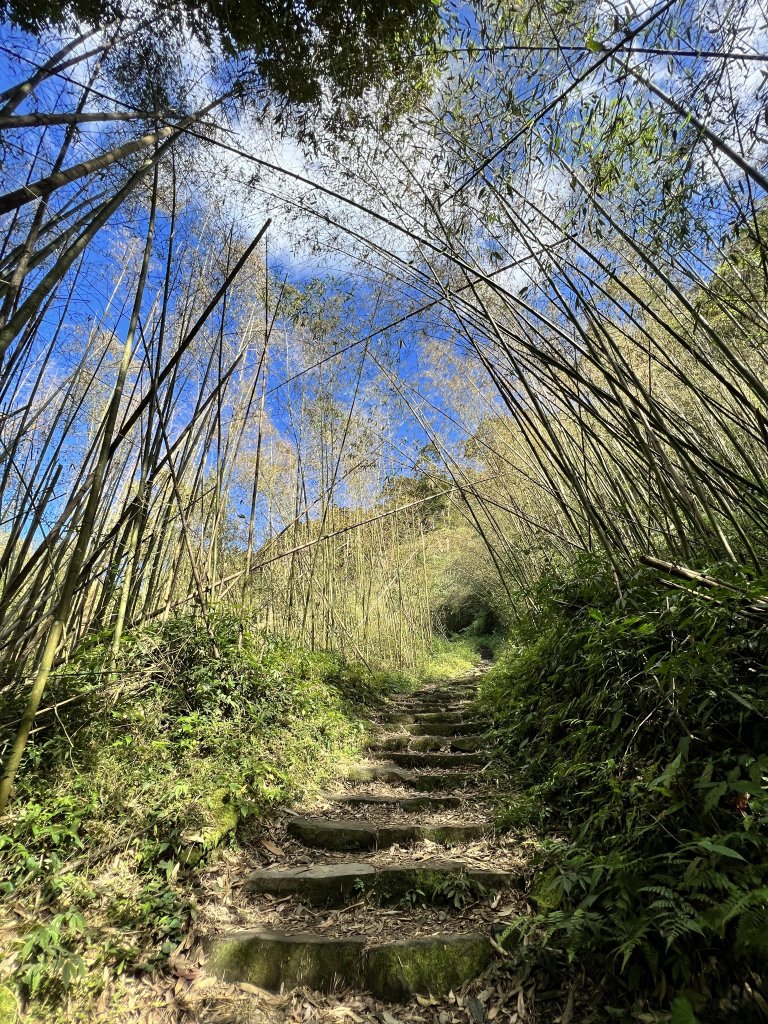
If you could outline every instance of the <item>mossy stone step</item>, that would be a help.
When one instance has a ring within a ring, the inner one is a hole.
[[[349,901],[351,895],[363,891],[375,893],[382,900],[399,899],[410,891],[417,890],[430,897],[448,878],[462,877],[485,891],[520,885],[522,879],[507,872],[467,867],[460,862],[436,859],[377,868],[365,862],[351,862],[283,868],[266,868],[255,871],[246,879],[245,886],[250,893],[278,896],[296,896],[311,905],[341,907]]]
[[[394,736],[392,737],[385,737],[374,741],[368,744],[367,749],[373,751],[388,751],[404,749],[407,747],[410,738],[406,736]]]
[[[363,936],[339,939],[305,933],[290,935],[274,931],[254,931],[218,937],[207,942],[207,970],[213,975],[229,983],[245,982],[273,991],[304,986],[323,992],[352,988],[368,990],[378,998],[394,1001],[407,999],[417,994],[444,995],[481,973],[491,961],[493,952],[488,936],[476,933],[418,938],[372,945]]]
[[[406,723],[405,727],[409,733],[415,736],[435,736],[452,737],[476,735],[486,732],[489,728],[489,724],[482,721],[466,721],[448,722],[444,720],[410,723]]]
[[[462,686],[454,689],[426,691],[422,694],[414,694],[417,698],[438,701],[448,701],[460,699],[470,699],[477,695],[477,686],[469,687]]]
[[[433,736],[424,736],[414,737],[410,735],[388,737],[372,743],[367,748],[373,751],[387,751],[411,749],[419,751],[439,750],[444,742],[442,738]]]
[[[398,766],[416,768],[438,767],[445,768],[457,768],[470,766],[481,767],[484,761],[474,753],[427,752],[409,751],[392,751],[387,757]]]
[[[466,722],[469,716],[466,713],[443,710],[442,711],[430,712],[425,711],[420,713],[417,720],[419,724],[431,723],[456,726]],[[413,723],[403,723],[407,725]]]
[[[470,718],[474,718],[470,708],[464,709],[457,709],[442,707],[436,705],[427,707],[416,707],[412,709],[414,716],[414,722],[422,723],[432,720],[432,716],[437,716],[436,720],[450,721],[457,725]],[[397,725],[408,725],[412,723],[404,722]]]
[[[413,725],[416,721],[416,716],[411,712],[402,712],[390,709],[380,720],[383,723],[397,725]]]
[[[462,799],[457,796],[440,796],[424,795],[409,797],[392,797],[361,795],[333,795],[328,798],[337,802],[352,805],[361,805],[386,806],[408,812],[433,811],[458,808],[462,803]]]
[[[325,905],[342,906],[349,896],[358,891],[365,885],[368,889],[372,884],[377,871],[372,865],[360,862],[328,864],[262,868],[250,873],[245,882],[245,889],[252,893],[279,896],[297,896],[313,905]]]
[[[430,706],[441,708],[453,707],[458,708],[475,701],[477,694],[467,692],[441,695],[413,695],[406,697],[402,697],[394,701],[394,705],[399,708],[423,707]]]
[[[409,939],[372,946],[365,952],[366,986],[377,998],[398,1002],[407,1000],[418,994],[444,996],[483,972],[493,960],[493,949],[487,936],[476,933],[471,933]]]
[[[378,765],[374,766],[362,765],[351,770],[348,777],[352,781],[368,782],[377,781],[407,787],[422,792],[449,791],[459,789],[477,783],[477,772],[421,773],[409,772],[394,765]]]
[[[419,697],[418,699],[411,697],[405,700],[398,700],[393,707],[400,711],[411,711],[415,710],[426,711],[445,711],[460,712],[474,703],[474,696],[454,696],[452,697]]]
[[[348,779],[353,782],[381,782],[395,785],[408,786],[412,784],[412,774],[393,765],[359,765],[349,770]]]
[[[467,736],[465,737],[454,737],[450,739],[448,746],[451,751],[462,753],[473,753],[486,751],[491,744],[486,737],[476,736]]]
[[[375,892],[381,900],[399,899],[408,892],[418,890],[430,898],[447,879],[460,877],[475,885],[478,891],[492,891],[507,888],[522,888],[525,884],[525,877],[502,870],[469,867],[458,861],[436,858],[431,860],[397,864],[378,869],[373,883]]]
[[[362,986],[364,982],[363,960],[367,941],[364,937],[356,936],[340,939],[306,933],[286,934],[278,931],[264,930],[234,933],[210,940],[205,944],[207,955],[206,970],[214,976],[228,983],[246,982],[271,991],[279,991],[283,986],[288,989],[303,986],[326,992],[341,988]]]
[[[430,735],[425,735],[417,737],[411,737],[407,749],[422,752],[438,752],[445,744],[445,737]]]
[[[413,712],[417,714],[442,713],[460,715],[467,709],[472,706],[471,701],[455,701],[431,700],[429,701],[411,701],[398,705],[396,710],[408,712]]]
[[[432,825],[379,825],[375,827],[378,848],[387,848],[394,845],[404,845],[425,840],[449,846],[452,845],[472,842],[482,837],[488,830],[487,824],[461,824],[447,823]]]
[[[423,773],[408,773],[406,785],[421,792],[453,791],[477,784],[477,772],[439,772],[431,773],[425,772]]]
[[[308,846],[333,851],[367,850],[411,843],[426,840],[446,844],[470,842],[482,836],[485,830],[483,825],[473,824],[415,825],[406,824],[388,825],[378,825],[363,821],[320,818],[305,818],[295,817],[288,822],[288,833]]]

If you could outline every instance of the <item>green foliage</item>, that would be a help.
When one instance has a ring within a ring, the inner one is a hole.
[[[426,682],[436,682],[454,679],[471,671],[480,661],[480,645],[472,639],[459,635],[451,638],[436,637],[433,642],[431,655],[420,673],[420,678]]]
[[[196,913],[192,869],[216,843],[235,839],[239,822],[246,837],[269,808],[324,784],[357,756],[365,736],[365,710],[381,703],[385,692],[405,686],[402,676],[371,673],[332,654],[309,652],[254,632],[233,614],[217,618],[209,631],[194,617],[182,617],[126,634],[116,675],[117,686],[99,688],[111,647],[103,638],[92,639],[58,675],[51,689],[56,699],[70,701],[58,710],[63,731],[49,719],[30,747],[11,813],[0,832],[0,899],[17,907],[36,901],[35,916],[17,934],[15,979],[25,994],[50,1004],[75,986],[92,984],[97,966],[109,965],[113,971],[151,969],[176,948]]]
[[[416,888],[408,890],[403,896],[401,900],[402,905],[412,908],[429,904],[447,905],[461,911],[484,895],[485,889],[482,884],[461,874],[442,877],[426,878],[421,885]]]
[[[411,909],[426,904],[428,901],[426,892],[420,888],[413,888],[404,893],[400,901],[402,906]]]
[[[417,472],[411,475],[400,473],[391,474],[385,481],[382,490],[382,502],[385,507],[390,506],[396,508],[420,502],[414,509],[415,515],[425,531],[435,530],[449,519],[452,482],[438,462],[434,461],[429,445],[417,463]]]
[[[19,953],[21,968],[19,979],[31,995],[35,995],[42,984],[49,988],[54,984],[64,989],[69,988],[73,981],[82,977],[85,972],[85,964],[81,955],[77,951],[86,932],[85,920],[76,910],[56,914],[43,923],[31,929],[27,935]]]
[[[435,610],[435,618],[440,628],[449,635],[460,633],[470,636],[492,636],[499,629],[500,623],[499,615],[487,595],[482,595],[468,589],[461,593],[443,599]]]
[[[679,995],[672,1001],[670,1024],[698,1024],[698,1019],[695,1014],[691,1002],[685,996]]]
[[[433,902],[445,902],[456,909],[462,910],[470,903],[477,900],[485,892],[482,884],[463,875],[446,876],[435,886],[431,894]]]
[[[4,985],[0,985],[0,1024],[16,1024],[17,1018],[18,1003],[14,992],[8,987]]]
[[[439,10],[431,0],[401,0],[385,3],[380,0],[357,0],[341,4],[333,0],[283,0],[268,6],[246,1],[234,7],[220,0],[205,0],[201,3],[149,4],[144,11],[155,37],[141,35],[141,47],[134,47],[132,53],[157,71],[158,37],[177,32],[190,33],[200,43],[216,51],[218,46],[229,56],[240,56],[245,63],[242,70],[248,75],[248,63],[278,93],[292,103],[319,105],[323,84],[332,89],[337,100],[358,98],[371,86],[406,77],[414,85],[425,72],[428,61],[423,57],[439,27]],[[14,0],[0,2],[0,15],[26,30],[38,33],[48,26],[105,25],[123,19],[132,7],[121,0],[33,0],[21,4]]]
[[[511,798],[501,817],[507,825],[544,827],[549,834],[533,895],[539,914],[515,925],[531,933],[531,947],[542,957],[562,956],[562,964],[607,965],[609,982],[629,996],[641,990],[662,999],[685,993],[675,1004],[676,1019],[685,1020],[685,1004],[693,992],[708,1008],[707,1020],[730,1019],[732,988],[748,980],[757,989],[768,951],[768,893],[765,888],[766,866],[768,701],[765,628],[742,614],[743,599],[725,592],[708,601],[692,588],[672,592],[644,570],[625,583],[619,600],[610,568],[597,558],[583,558],[569,580],[543,580],[539,596],[542,611],[525,623],[483,686],[482,699],[500,727],[500,769],[508,779],[511,763],[525,791]],[[764,594],[764,582],[739,580],[740,587]],[[721,578],[734,569],[707,567]]]

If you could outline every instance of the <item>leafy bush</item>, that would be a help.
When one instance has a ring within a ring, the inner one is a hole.
[[[768,695],[766,626],[745,611],[745,601],[729,591],[670,590],[645,569],[626,582],[618,600],[611,570],[596,558],[584,558],[568,580],[543,580],[538,597],[541,610],[522,626],[496,668],[486,677],[481,698],[498,725],[501,748],[499,770],[508,779],[511,765],[524,790],[510,798],[501,819],[514,826],[533,825],[549,833],[533,895],[539,914],[516,923],[517,930],[530,933],[528,948],[552,965],[578,962],[583,969],[608,971],[600,981],[629,998],[641,991],[675,1008],[676,1020],[702,1011],[708,1021],[764,1011],[762,989],[768,943],[768,895],[766,869]],[[765,594],[765,581],[737,580],[741,589]],[[715,576],[735,572],[717,566]]]

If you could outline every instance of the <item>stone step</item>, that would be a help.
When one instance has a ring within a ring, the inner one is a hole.
[[[448,690],[438,690],[426,691],[422,694],[415,694],[412,696],[422,699],[441,701],[463,699],[471,699],[477,695],[477,686],[458,686]]]
[[[482,767],[484,761],[474,753],[466,753],[402,751],[392,751],[388,756],[389,760],[401,767],[418,768],[430,768],[434,767],[449,768]]]
[[[448,845],[473,841],[481,837],[487,828],[480,824],[462,824],[412,825],[408,824],[378,825],[366,821],[307,817],[294,817],[288,821],[287,832],[307,846],[332,851],[343,851],[381,849],[396,845],[404,845],[425,840]]]
[[[393,706],[399,709],[409,709],[415,707],[423,707],[430,706],[440,708],[454,707],[459,708],[473,702],[476,698],[476,694],[464,693],[436,695],[412,695],[408,697],[403,697],[393,702]]]
[[[391,698],[392,702],[400,706],[412,703],[433,703],[460,702],[475,699],[477,695],[477,688],[463,688],[452,691],[426,691],[407,694],[401,694]]]
[[[381,717],[380,721],[385,724],[402,725],[411,725],[416,722],[416,718],[415,714],[407,712],[401,712],[390,710],[386,714]]]
[[[482,972],[492,960],[493,951],[489,938],[479,933],[451,934],[370,945],[365,937],[334,938],[306,933],[290,934],[274,931],[253,931],[220,936],[206,942],[207,972],[223,981],[231,983],[245,982],[272,991],[303,986],[325,992],[354,988],[367,990],[380,999],[402,1002],[417,994],[445,995]]]
[[[428,735],[433,736],[461,736],[481,734],[489,729],[488,722],[468,720],[455,722],[433,721],[410,723],[405,723],[405,729],[414,736]]]
[[[350,782],[380,782],[403,786],[410,786],[412,782],[412,774],[396,767],[395,765],[367,765],[363,764],[352,768],[348,776]]]
[[[374,751],[412,750],[421,751],[439,750],[445,741],[440,737],[424,735],[416,737],[409,735],[387,737],[369,744],[368,749]]]
[[[368,805],[388,807],[408,812],[414,812],[425,811],[432,812],[441,810],[458,808],[462,803],[461,798],[456,796],[435,796],[425,795],[409,797],[394,797],[359,795],[332,795],[327,798],[343,804],[362,806]]]
[[[455,700],[421,700],[419,701],[413,701],[403,702],[395,706],[395,710],[419,713],[438,713],[442,712],[449,713],[460,714],[472,706],[472,702],[468,700],[463,701]]]
[[[435,858],[431,860],[387,866],[378,870],[374,885],[374,891],[381,901],[400,899],[407,893],[417,890],[429,899],[433,899],[447,879],[463,878],[474,885],[477,894],[492,892],[507,888],[522,889],[527,882],[523,875],[501,870],[469,867],[460,862]]]
[[[247,982],[276,992],[306,986],[323,992],[356,989],[395,1003],[421,993],[443,997],[483,971],[494,957],[490,934],[452,932],[449,918],[445,934],[381,941],[381,927],[368,916],[381,913],[386,935],[407,935],[424,929],[423,913],[394,919],[378,903],[397,900],[416,891],[424,901],[445,899],[446,881],[462,878],[479,893],[522,885],[522,878],[502,870],[472,868],[448,857],[423,861],[377,856],[375,860],[392,859],[393,864],[369,864],[359,857],[331,864],[321,856],[320,863],[290,867],[275,866],[254,871],[246,881],[246,890],[272,907],[269,896],[319,907],[350,908],[333,917],[338,935],[258,930],[215,937],[205,941],[209,973],[228,982]],[[413,796],[371,795],[355,792],[326,795],[324,805],[339,804],[338,814],[355,813],[342,807],[375,807],[390,823],[329,816],[292,816],[287,823],[288,834],[309,847],[336,852],[371,850],[422,842],[450,845],[470,843],[488,834],[488,824],[440,822],[439,810],[462,807],[461,789],[471,792],[481,780],[490,723],[477,717],[478,672],[453,683],[438,684],[395,699],[381,714],[381,724],[405,727],[406,735],[385,735],[386,727],[370,743],[381,763],[361,764],[349,774],[352,781],[386,783],[412,791]],[[368,892],[375,898],[360,909],[359,893]],[[415,819],[401,812],[417,812]]]
[[[452,712],[444,710],[435,712],[423,712],[418,715],[418,724],[431,723],[438,723],[442,725],[460,725],[469,719],[474,721],[474,716],[470,716],[463,712]],[[403,723],[407,725],[412,723]]]
[[[294,867],[276,867],[259,869],[247,877],[245,884],[246,890],[254,894],[267,894],[278,897],[296,896],[310,905],[341,907],[360,892],[370,892],[382,900],[394,900],[402,898],[407,892],[418,890],[430,899],[445,879],[461,877],[476,885],[479,891],[491,891],[520,885],[523,879],[509,872],[468,867],[458,861],[434,860],[405,863],[378,868],[364,862],[351,862]]]
[[[444,772],[425,773],[407,773],[407,780],[404,784],[421,792],[449,792],[476,785],[478,780],[476,772]]]
[[[476,773],[461,772],[443,773],[426,773],[418,774],[406,771],[395,766],[381,765],[372,766],[362,765],[351,770],[349,777],[350,781],[370,782],[375,781],[412,788],[422,792],[448,791],[460,789],[478,782]]]
[[[452,722],[457,724],[470,719],[474,720],[476,716],[472,714],[469,708],[465,709],[441,708],[437,706],[429,707],[417,707],[412,709],[414,717],[413,722],[424,723],[434,720],[438,721],[442,720]],[[410,725],[410,722],[399,722],[398,725]]]
[[[297,896],[311,905],[343,906],[351,895],[361,890],[364,884],[369,888],[376,876],[375,868],[365,863],[351,862],[290,867],[274,867],[258,869],[246,878],[245,889],[252,894],[269,894],[277,897]]]
[[[477,691],[479,685],[477,680],[473,678],[467,678],[462,680],[437,682],[431,685],[423,686],[409,693],[401,692],[395,697],[441,695],[450,695],[458,692],[473,691]]]
[[[491,744],[488,738],[479,736],[467,736],[463,737],[451,737],[448,744],[449,750],[460,753],[468,753],[483,752],[487,750]]]

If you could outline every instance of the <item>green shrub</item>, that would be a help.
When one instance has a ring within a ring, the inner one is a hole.
[[[741,993],[758,991],[749,1004],[756,1014],[768,950],[768,891],[766,887],[768,804],[768,684],[766,628],[744,612],[744,600],[725,590],[700,594],[692,588],[669,590],[649,570],[636,573],[618,600],[610,568],[594,557],[583,559],[569,580],[544,580],[538,596],[541,611],[524,623],[483,685],[481,699],[497,723],[500,739],[499,774],[509,779],[511,767],[522,788],[501,813],[507,825],[535,825],[548,833],[534,899],[540,913],[516,923],[540,956],[603,973],[599,981],[629,998],[641,991],[670,1006],[676,994],[678,1020],[685,1000],[708,1020],[732,1019]],[[739,578],[739,587],[765,594],[765,582]],[[721,577],[735,570],[717,566],[710,571]]]

